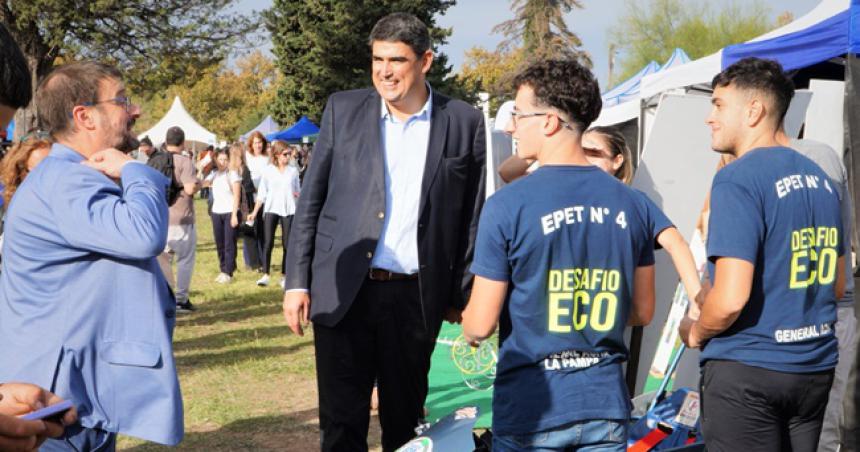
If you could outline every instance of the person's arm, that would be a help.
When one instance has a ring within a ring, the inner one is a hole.
[[[525,175],[526,175],[528,169],[531,164],[527,161],[518,157],[517,155],[512,155],[499,165],[498,174],[504,182],[509,183]]]
[[[298,170],[294,170],[294,176],[292,180],[292,193],[294,197],[294,198],[298,198],[300,195],[300,176]]]
[[[249,213],[248,219],[251,221],[255,221],[260,210],[264,204],[269,191],[268,186],[268,174],[264,171],[260,179],[259,185],[255,199],[255,203],[253,209],[251,213]]]
[[[238,227],[239,223],[239,215],[241,195],[241,177],[232,171],[228,173],[228,178],[232,176],[232,179],[229,179],[232,187],[231,194],[232,194],[231,225],[234,228]]]
[[[488,338],[494,333],[506,298],[508,283],[504,281],[496,281],[479,276],[475,276],[470,299],[462,316],[462,326],[464,338],[471,344],[475,344]]]
[[[466,190],[464,192],[461,218],[463,219],[458,234],[460,242],[458,246],[453,269],[454,281],[459,283],[453,289],[448,308],[445,313],[445,319],[451,322],[456,323],[460,321],[461,312],[465,306],[471,290],[474,276],[469,270],[473,259],[479,219],[485,199],[486,173],[485,161],[486,155],[486,146],[485,127],[482,114],[480,114],[475,126],[471,149],[472,160],[470,164]]]
[[[58,176],[49,194],[58,202],[52,204],[55,214],[63,220],[58,223],[58,231],[71,246],[123,259],[142,259],[157,256],[164,250],[168,224],[168,211],[165,192],[168,181],[160,172],[144,164],[126,164],[132,161],[131,157],[115,149],[109,149],[95,154],[80,167]],[[105,177],[121,178],[121,187]],[[96,172],[82,167],[89,166]]]
[[[654,274],[655,276],[654,264],[645,266],[637,266],[634,272],[634,279],[633,298],[628,322],[628,326],[645,326],[649,324],[653,318],[655,309],[655,289]]]
[[[681,337],[688,346],[692,348],[700,347],[704,342],[723,332],[733,324],[748,302],[752,288],[754,272],[754,264],[744,259],[728,257],[721,257],[716,260],[713,287],[707,292],[698,320],[688,320],[682,324]]]
[[[836,268],[837,275],[834,287],[835,297],[837,301],[842,299],[845,294],[846,281],[845,256],[843,255],[838,258],[837,263],[837,270]]]
[[[660,232],[657,236],[657,241],[660,245],[670,256],[678,274],[690,300],[694,300],[701,289],[701,284],[699,276],[692,253],[687,243],[675,227],[669,227]]]
[[[285,261],[285,291],[283,299],[283,311],[286,322],[295,334],[303,335],[303,326],[309,322],[311,300],[308,292],[294,289],[309,289],[311,277],[310,267],[314,251],[314,243],[318,219],[328,193],[328,181],[332,166],[332,157],[334,145],[334,100],[330,97],[324,110],[314,154],[316,154],[305,175],[304,187],[297,203],[297,207],[288,240],[288,249]]]

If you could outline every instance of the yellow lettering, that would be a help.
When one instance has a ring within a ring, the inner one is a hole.
[[[807,257],[807,251],[797,251],[792,254],[790,270],[790,283],[789,285],[790,289],[801,289],[807,287],[808,285],[807,281],[800,281],[798,277],[801,273],[806,273],[807,267],[800,262],[800,259]]]
[[[575,291],[573,299],[573,328],[578,331],[585,329],[588,319],[587,314],[580,312],[585,310],[583,305],[588,305],[590,302],[590,297],[588,293],[584,291]]]
[[[818,267],[819,284],[826,285],[833,283],[835,279],[837,262],[838,258],[836,249],[832,248],[826,248],[821,251]]]
[[[596,331],[610,331],[614,325],[617,308],[617,298],[614,294],[607,292],[600,292],[595,296],[590,315],[590,327]],[[604,301],[606,305],[606,309],[604,311]],[[601,316],[602,311],[603,315]]]
[[[550,270],[549,274],[548,283],[548,290],[551,292],[557,292],[561,290],[562,271],[558,270]]]
[[[549,322],[548,329],[550,332],[561,333],[567,333],[571,331],[571,327],[568,325],[559,323],[559,318],[562,316],[567,316],[570,314],[570,310],[566,307],[561,306],[561,301],[568,301],[572,299],[572,295],[569,293],[549,293]]]

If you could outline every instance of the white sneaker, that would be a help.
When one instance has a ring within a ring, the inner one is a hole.
[[[282,289],[285,289],[285,277],[286,276],[282,277],[279,284]]]
[[[229,274],[221,273],[216,277],[215,281],[222,284],[231,282],[232,278]]]
[[[255,282],[259,286],[267,286],[269,282],[269,275],[267,274],[262,274],[264,275]]]

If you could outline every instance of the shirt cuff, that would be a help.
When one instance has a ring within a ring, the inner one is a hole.
[[[309,292],[308,289],[302,288],[292,288],[294,289],[289,289],[285,290],[285,293],[294,292],[308,293]]]

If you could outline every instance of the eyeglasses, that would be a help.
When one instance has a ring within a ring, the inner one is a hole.
[[[81,104],[84,106],[94,106],[98,104],[109,102],[113,103],[118,106],[123,106],[127,112],[131,112],[133,104],[131,98],[127,96],[119,96],[109,99],[101,100],[93,102],[85,102]]]
[[[528,113],[516,111],[511,111],[511,119],[515,128],[516,128],[518,119],[528,118],[532,117],[545,116],[552,114],[556,116],[563,127],[565,127],[571,130],[574,130],[569,123],[564,120],[557,114],[550,112],[536,112]]]

